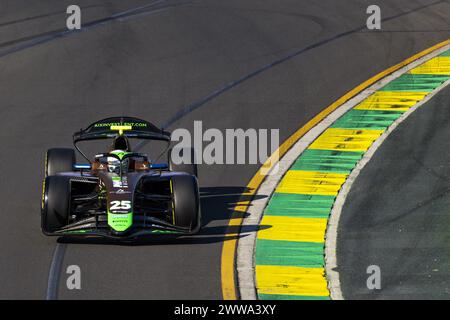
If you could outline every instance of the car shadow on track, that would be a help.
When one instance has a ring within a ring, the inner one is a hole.
[[[272,226],[262,225],[228,226],[229,218],[239,218],[248,216],[248,212],[234,212],[235,206],[241,202],[252,200],[251,190],[246,187],[241,187],[227,186],[225,187],[209,187],[200,189],[200,195],[202,215],[202,228],[198,234],[191,236],[167,235],[155,235],[130,239],[120,240],[96,237],[61,237],[57,239],[59,243],[125,245],[132,246],[157,245],[204,244],[222,242],[230,240],[235,240],[246,236],[250,233],[269,228]],[[255,196],[257,200],[267,196]]]

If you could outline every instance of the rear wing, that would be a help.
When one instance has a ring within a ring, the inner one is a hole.
[[[113,117],[101,120],[89,125],[86,129],[82,129],[73,135],[73,143],[75,144],[80,141],[115,138],[119,135],[125,136],[128,138],[133,138],[151,140],[157,140],[170,141],[170,133],[159,128],[147,121],[136,118],[128,117]]]
[[[171,134],[163,129],[160,129],[150,122],[141,119],[130,117],[111,117],[93,123],[86,128],[79,131],[73,134],[73,143],[78,152],[87,160],[90,162],[88,158],[80,149],[77,144],[79,142],[84,141],[106,139],[112,139],[120,136],[124,136],[128,138],[132,138],[146,140],[158,140],[167,142],[169,147],[171,138]]]

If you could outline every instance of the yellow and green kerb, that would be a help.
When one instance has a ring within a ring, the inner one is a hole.
[[[364,100],[340,118],[317,138],[297,159],[278,185],[264,212],[260,230],[257,237],[255,259],[256,287],[259,299],[330,299],[325,275],[324,246],[327,221],[338,192],[350,173],[375,140],[396,120],[403,114],[450,78],[450,50],[428,61],[404,74]]]

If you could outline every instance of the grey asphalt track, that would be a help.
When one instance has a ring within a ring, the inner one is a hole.
[[[49,0],[30,3],[24,0],[0,1],[0,101],[2,162],[6,168],[0,180],[0,192],[2,220],[0,226],[0,298],[45,299],[48,276],[57,239],[41,235],[39,211],[45,149],[56,146],[70,146],[72,132],[99,118],[122,114],[140,117],[161,125],[189,106],[199,107],[175,122],[167,129],[183,128],[192,129],[194,120],[203,120],[203,128],[279,128],[282,141],[336,99],[373,75],[432,45],[450,37],[450,3],[446,1],[379,1],[384,21],[381,31],[364,31],[367,7],[372,1],[294,1],[290,0],[168,1],[130,14],[120,19],[109,19],[112,15],[146,5],[152,1],[76,1],[82,8],[82,20],[96,27],[63,37],[67,6],[74,1]],[[204,233],[195,238],[169,243],[147,242],[132,246],[94,243],[65,243],[57,299],[127,298],[152,299],[221,299],[220,259],[223,242],[232,236],[225,234],[230,211],[257,167],[244,165],[201,166],[199,172],[203,197]],[[73,264],[80,266],[82,273],[82,289],[69,291],[66,287],[66,267]]]
[[[431,100],[422,106],[403,122],[386,140],[360,174],[353,185],[344,206],[338,232],[337,263],[341,278],[343,296],[347,299],[450,299],[450,236],[449,232],[450,212],[450,139],[450,87],[448,86]],[[381,290],[369,290],[366,285],[367,276],[366,270],[369,265],[376,265],[380,267],[381,275]]]

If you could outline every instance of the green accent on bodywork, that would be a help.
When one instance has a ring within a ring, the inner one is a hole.
[[[297,242],[273,240],[261,239],[257,239],[257,247],[255,259],[257,265],[294,266],[308,268],[323,268],[324,264],[324,257],[323,253],[324,247],[324,243]]]
[[[156,230],[149,230],[149,233],[156,234],[177,234],[182,235],[183,233],[178,231],[166,230],[160,230],[154,229]],[[60,234],[84,234],[97,231],[94,229],[82,229],[84,230],[79,230],[65,231]]]
[[[128,155],[129,153],[130,155],[130,152],[120,151],[114,151],[110,153],[113,154],[119,157],[120,160],[122,160],[124,156]]]
[[[258,294],[258,298],[261,300],[331,300],[331,298],[327,296],[310,296],[290,295],[286,295],[266,294]]]
[[[108,224],[113,230],[121,232],[126,230],[132,225],[133,221],[133,214],[132,212],[128,213],[114,213],[108,212]]]
[[[85,230],[78,230],[66,231],[63,233],[68,234],[83,234],[91,231],[93,230],[89,230],[83,229]]]
[[[153,230],[152,233],[159,234],[182,234],[181,232],[168,230]]]

